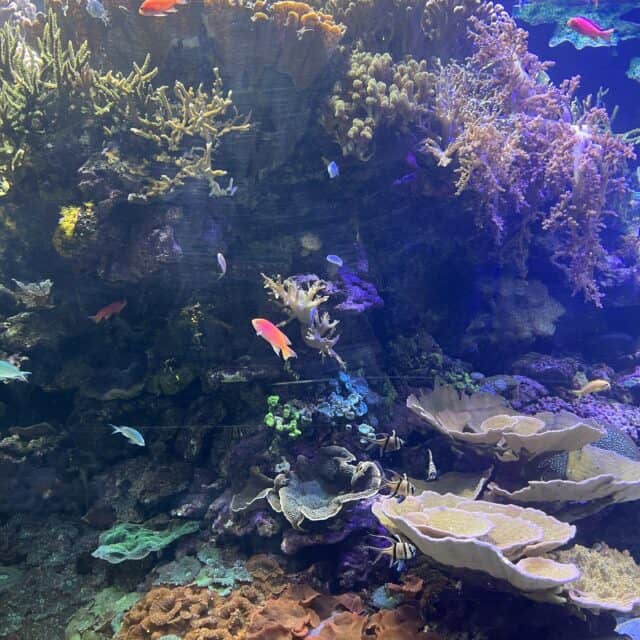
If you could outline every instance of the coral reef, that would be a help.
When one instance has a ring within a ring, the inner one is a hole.
[[[490,22],[471,19],[475,52],[462,65],[454,61],[435,70],[434,95],[430,121],[434,134],[424,141],[423,150],[433,156],[441,167],[454,166],[457,195],[470,190],[484,203],[476,218],[477,224],[493,233],[502,251],[524,269],[533,229],[540,227],[551,234],[552,262],[565,273],[572,288],[597,305],[602,303],[602,282],[610,270],[608,249],[603,245],[602,230],[626,192],[624,178],[627,162],[634,157],[632,147],[612,133],[607,112],[600,106],[571,104],[577,85],[577,78],[557,86],[537,81],[549,66],[527,51],[527,35],[506,12],[500,12]]]
[[[229,119],[225,115],[232,110],[231,95],[222,93],[222,82],[215,72],[211,90],[207,91],[201,86],[187,87],[177,80],[169,94],[167,87],[153,88],[151,81],[158,71],[150,67],[149,57],[127,75],[117,72],[101,73],[91,66],[89,49],[86,41],[78,46],[64,41],[56,14],[50,9],[35,50],[30,48],[18,27],[7,22],[0,33],[0,62],[3,71],[0,80],[0,111],[3,158],[1,179],[9,185],[28,179],[47,159],[52,163],[61,156],[74,157],[74,166],[69,166],[70,174],[93,154],[103,153],[107,170],[120,174],[139,186],[129,192],[130,201],[142,201],[183,185],[188,178],[206,179],[209,183],[211,195],[226,195],[227,191],[218,185],[217,180],[227,172],[212,167],[212,153],[222,137],[234,131],[245,131],[249,125],[234,114]],[[63,211],[60,241],[72,235],[78,211]],[[72,127],[81,127],[85,134],[78,139],[72,140],[63,134]],[[138,155],[149,157],[153,162],[135,160]],[[104,150],[104,141],[109,141],[112,146]]]
[[[427,490],[418,496],[409,496],[401,503],[389,498],[374,505],[373,510],[382,525],[407,538],[423,553],[442,565],[482,571],[497,579],[507,582],[525,594],[535,592],[535,597],[553,602],[562,601],[561,590],[571,588],[570,584],[579,578],[580,572],[576,565],[556,561],[542,555],[565,544],[575,536],[575,528],[539,511],[508,505],[499,505],[482,501],[468,501],[449,493],[444,496]]]
[[[486,393],[478,393],[468,396],[460,393],[450,386],[436,386],[435,390],[422,393],[420,397],[412,395],[407,398],[407,407],[444,435],[448,436],[458,447],[464,445],[480,449],[487,449],[504,462],[528,457],[532,458],[548,452],[578,450],[602,438],[606,431],[595,424],[587,422],[568,412],[552,413],[539,413],[532,416],[520,415],[505,405],[504,400],[498,396]]]
[[[374,54],[364,51],[356,51],[351,54],[350,67],[345,79],[337,83],[322,115],[322,123],[327,131],[341,147],[344,156],[352,155],[363,161],[369,160],[375,152],[375,137],[385,128],[407,130],[408,125],[417,123],[426,115],[428,99],[433,90],[433,76],[427,71],[426,62],[409,58],[401,62],[395,62],[390,54]]]
[[[312,460],[299,456],[293,469],[279,476],[273,481],[263,476],[254,476],[254,480],[239,494],[234,495],[231,505],[232,511],[237,512],[246,509],[258,500],[266,498],[272,509],[282,514],[295,529],[301,529],[305,521],[316,522],[323,522],[336,516],[346,504],[374,496],[381,486],[381,473],[375,463],[367,461],[354,464],[356,457],[341,446],[330,446],[319,449]]]
[[[565,312],[565,308],[550,295],[547,288],[542,282],[535,280],[527,280],[504,277],[499,279],[486,279],[479,283],[479,291],[487,309],[474,317],[465,332],[464,343],[470,348],[503,348],[508,349],[511,344],[522,344],[533,342],[536,338],[552,336],[555,332],[558,320]]]
[[[165,529],[160,531],[153,530],[141,525],[126,523],[116,525],[111,529],[101,534],[99,540],[100,546],[91,554],[95,557],[113,564],[117,564],[129,560],[139,560],[146,557],[151,553],[163,549],[181,537],[198,530],[199,526],[197,522],[179,522],[175,521]]]
[[[627,2],[623,0],[616,2],[600,3],[584,3],[580,0],[570,0],[559,3],[544,0],[540,2],[524,2],[515,7],[514,14],[520,21],[533,25],[554,24],[554,31],[549,42],[549,46],[554,47],[569,41],[575,48],[579,50],[585,47],[614,46],[620,41],[640,38],[640,29],[635,21],[624,18],[637,6],[632,2]],[[588,38],[567,27],[567,21],[577,14],[581,15],[616,31],[611,43],[601,39]]]

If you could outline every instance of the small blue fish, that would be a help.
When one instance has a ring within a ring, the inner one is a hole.
[[[331,179],[338,177],[340,174],[340,170],[338,165],[335,161],[331,161],[327,166],[327,171],[330,178]]]
[[[416,172],[411,172],[413,173],[406,174],[397,179],[393,181],[393,186],[400,186],[408,184],[413,181],[416,177]]]
[[[108,425],[113,429],[113,434],[118,433],[122,434],[130,443],[135,445],[144,447],[146,443],[145,442],[144,438],[140,432],[134,428],[129,427],[125,426],[118,426],[111,424]]]
[[[327,263],[328,262],[339,267],[343,267],[343,261],[339,256],[332,254],[330,254],[326,256]]]
[[[25,382],[28,381],[26,376],[31,375],[31,372],[21,370],[9,361],[0,360],[0,381],[7,382],[11,380],[17,380]]]

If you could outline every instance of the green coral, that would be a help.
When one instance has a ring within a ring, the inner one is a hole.
[[[127,560],[136,560],[143,559],[151,553],[163,549],[182,536],[195,532],[199,527],[198,523],[191,521],[186,522],[172,521],[166,529],[159,531],[150,529],[141,524],[121,523],[102,533],[99,537],[99,547],[92,553],[93,557],[105,560],[112,564],[117,564]]]
[[[71,617],[65,629],[65,640],[108,640],[119,631],[125,614],[139,598],[141,594],[134,592],[128,593],[117,587],[108,587],[97,593],[93,601],[80,609]]]
[[[134,187],[129,196],[130,201],[143,201],[183,185],[186,179],[203,179],[209,183],[211,196],[230,195],[234,190],[232,182],[224,189],[216,181],[227,172],[212,166],[212,155],[222,137],[232,132],[246,131],[249,125],[234,112],[231,93],[223,93],[221,80],[216,69],[211,87],[187,87],[177,80],[172,87],[154,87],[152,81],[159,70],[151,67],[149,55],[141,65],[134,64],[129,75],[111,71],[104,73],[92,67],[87,43],[76,44],[63,39],[56,12],[49,10],[41,35],[31,47],[18,25],[7,22],[0,31],[0,190],[5,193],[20,179],[18,173],[21,168],[29,180],[38,169],[49,174],[51,166],[65,166],[71,174],[88,160],[101,161],[115,175]],[[82,136],[69,136],[71,130],[82,131]]]
[[[210,544],[206,544],[197,551],[197,557],[185,556],[160,567],[156,570],[157,576],[153,581],[153,585],[161,585],[165,584],[178,585],[194,584],[200,587],[207,587],[222,596],[228,596],[238,583],[249,583],[254,580],[242,562],[236,559],[231,565],[224,561],[220,552],[216,547]]]
[[[264,418],[264,422],[266,426],[273,428],[280,433],[285,433],[292,438],[296,438],[302,435],[301,428],[304,422],[308,422],[309,418],[304,410],[298,408],[291,403],[281,404],[279,395],[272,395],[267,398],[267,405],[268,411]]]
[[[370,159],[375,150],[375,136],[382,128],[392,128],[405,131],[427,113],[427,100],[433,89],[433,76],[426,69],[426,62],[407,57],[401,62],[394,62],[390,53],[376,54],[356,50],[350,57],[350,66],[345,79],[336,83],[332,95],[325,106],[322,118],[323,126],[342,148],[343,156],[352,155],[363,161]]]

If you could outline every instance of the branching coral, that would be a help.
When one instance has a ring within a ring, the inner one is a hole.
[[[316,350],[324,357],[328,356],[336,360],[342,369],[346,367],[346,363],[337,353],[334,348],[340,336],[336,334],[337,320],[332,320],[327,312],[320,314],[317,307],[329,300],[329,295],[321,295],[327,289],[327,283],[315,276],[307,276],[289,277],[283,281],[279,276],[274,279],[262,274],[264,286],[278,304],[289,316],[289,321],[295,319],[300,322],[303,340],[309,347]]]
[[[557,87],[544,80],[548,63],[543,63],[527,50],[527,37],[506,12],[499,12],[488,21],[471,18],[471,37],[475,51],[462,65],[454,62],[438,69],[429,125],[435,134],[424,139],[423,150],[435,157],[442,168],[454,162],[457,194],[470,191],[480,198],[481,206],[475,218],[478,226],[491,229],[503,253],[515,260],[524,271],[534,224],[539,224],[551,234],[552,261],[564,271],[575,293],[579,292],[597,305],[601,304],[602,288],[599,282],[609,269],[608,253],[600,236],[607,216],[613,215],[625,192],[624,178],[627,162],[634,157],[632,147],[612,133],[607,113],[601,107],[576,109],[571,98],[578,85],[575,78]]]
[[[426,69],[426,61],[418,62],[411,58],[395,63],[389,53],[375,54],[356,50],[350,57],[350,67],[345,79],[337,83],[322,115],[323,126],[342,148],[343,155],[352,155],[364,161],[371,157],[375,149],[375,136],[381,129],[392,127],[402,131],[412,124],[417,124],[427,113],[426,104],[432,90],[433,76]]]
[[[311,325],[314,314],[319,306],[328,300],[329,296],[320,294],[326,289],[327,283],[320,279],[316,278],[312,280],[304,281],[295,277],[289,277],[283,281],[279,275],[273,279],[261,273],[265,287],[276,302],[288,314],[290,319],[296,319],[303,325]]]
[[[5,24],[0,32],[0,172],[4,183],[12,184],[20,167],[29,175],[38,170],[38,164],[67,166],[71,172],[104,146],[105,136],[115,147],[108,156],[112,170],[123,173],[140,186],[140,192],[132,194],[130,199],[146,199],[183,185],[187,178],[207,179],[213,195],[225,195],[227,191],[219,186],[215,180],[227,172],[212,167],[211,156],[221,138],[231,132],[247,130],[248,124],[235,114],[228,115],[233,106],[230,92],[225,94],[216,70],[211,88],[187,87],[177,81],[170,91],[167,87],[154,87],[151,82],[158,71],[150,66],[149,57],[127,75],[117,72],[102,73],[91,66],[89,49],[85,41],[79,47],[63,39],[56,14],[50,10],[35,49],[29,47],[17,25]],[[67,135],[72,127],[84,131],[79,138]],[[128,154],[132,159],[120,158]],[[63,154],[65,162],[58,161]]]

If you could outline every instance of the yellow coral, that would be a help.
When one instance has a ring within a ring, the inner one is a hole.
[[[82,225],[85,226],[93,226],[94,206],[92,202],[87,202],[80,206],[73,205],[63,206],[60,210],[60,218],[52,238],[52,242],[57,252],[64,257],[69,257],[75,253],[77,242],[82,233],[77,233],[79,223],[90,220],[90,225]]]

